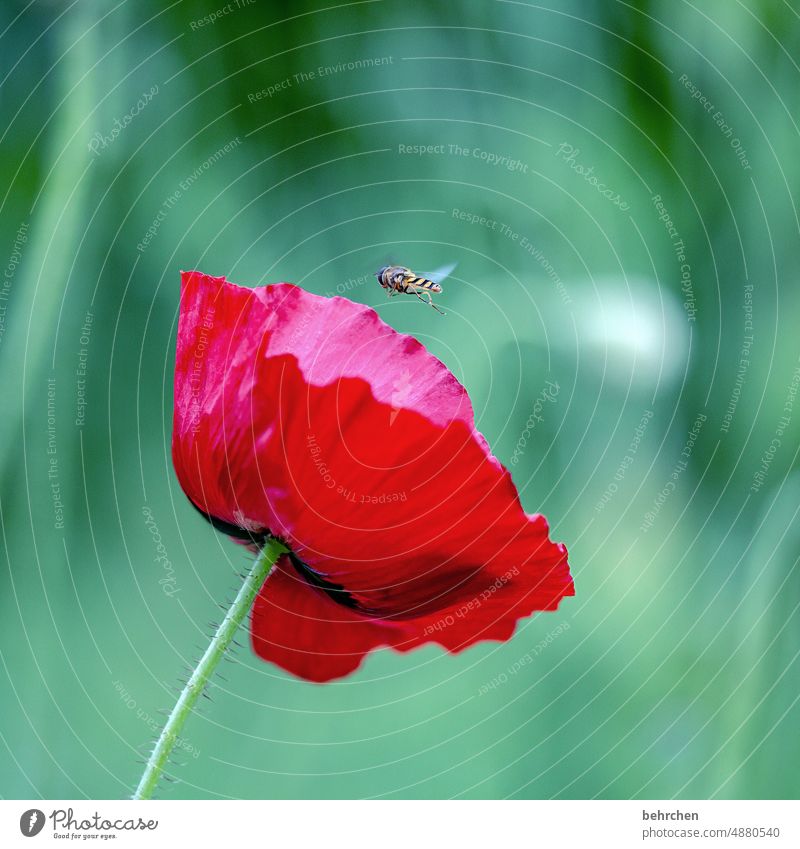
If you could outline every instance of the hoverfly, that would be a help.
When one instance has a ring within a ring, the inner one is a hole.
[[[453,263],[436,270],[425,276],[419,276],[407,267],[396,265],[382,267],[375,275],[379,283],[387,292],[387,296],[391,297],[398,293],[412,294],[429,305],[442,315],[445,314],[432,302],[432,294],[437,294],[442,292],[440,281],[446,278],[453,270],[457,264]],[[422,296],[427,296],[427,300]]]

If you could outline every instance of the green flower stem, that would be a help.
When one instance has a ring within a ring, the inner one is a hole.
[[[255,561],[242,586],[194,671],[182,691],[149,758],[144,772],[132,799],[150,799],[186,721],[194,706],[227,649],[250,608],[259,590],[272,569],[279,556],[288,550],[278,539],[269,538]]]

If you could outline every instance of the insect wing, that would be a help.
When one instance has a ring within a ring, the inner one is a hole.
[[[428,272],[423,275],[425,278],[429,279],[438,284],[445,280],[455,269],[458,263],[454,262],[440,267],[431,272]]]

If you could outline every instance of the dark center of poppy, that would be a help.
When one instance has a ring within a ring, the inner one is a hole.
[[[313,569],[299,558],[289,549],[288,556],[297,573],[308,583],[328,595],[334,602],[349,608],[359,610],[361,605],[342,586],[328,580]],[[251,531],[207,513],[200,508],[190,500],[191,505],[218,531],[230,537],[252,545],[260,550],[272,534],[266,529],[255,531]]]

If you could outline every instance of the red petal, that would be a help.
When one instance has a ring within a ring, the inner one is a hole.
[[[523,512],[513,482],[474,427],[467,394],[445,367],[416,343],[385,326],[372,311],[341,299],[326,300],[285,284],[257,290],[245,289],[194,273],[185,275],[176,369],[176,405],[173,454],[179,479],[190,498],[208,513],[251,530],[266,529],[281,536],[308,566],[352,595],[361,613],[345,612],[351,628],[364,622],[382,627],[362,645],[366,652],[380,640],[403,650],[434,640],[454,652],[480,639],[508,639],[518,619],[536,610],[554,610],[562,596],[574,594],[564,548],[550,542],[545,519]],[[298,674],[309,678],[295,651],[271,658]],[[293,599],[305,590],[313,600],[333,604],[319,589],[294,586]],[[275,634],[268,618],[258,618],[254,635]],[[316,670],[314,681],[328,676],[326,669]]]
[[[322,592],[310,587],[291,566],[288,557],[284,556],[279,561],[258,594],[252,611],[251,630],[252,645],[258,655],[307,680],[320,683],[344,676],[355,670],[370,650],[387,642],[386,633],[390,627],[361,616],[333,601]]]

